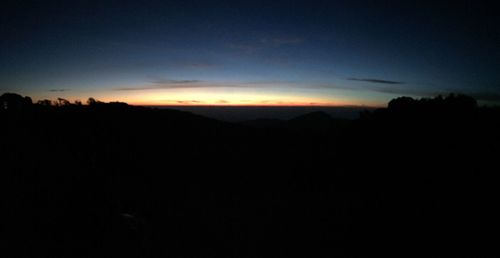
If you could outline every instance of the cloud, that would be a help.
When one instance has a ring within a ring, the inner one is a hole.
[[[445,89],[438,89],[438,87],[434,87],[434,89],[423,87],[408,87],[411,86],[403,82],[399,82],[389,81],[389,83],[385,80],[381,80],[385,82],[385,83],[376,82],[372,84],[364,85],[349,85],[351,86],[330,84],[327,83],[312,85],[318,88],[329,89],[351,90],[354,91],[368,91],[391,94],[398,95],[406,95],[422,97],[431,97],[439,95],[445,96],[451,93],[460,93],[468,95],[479,101],[500,102],[500,93],[490,92],[484,92],[464,91],[457,89],[453,89],[449,88]],[[356,81],[360,80],[364,81],[367,79],[355,79]],[[348,79],[352,81],[352,78]],[[373,80],[372,78],[367,80]],[[430,85],[437,86],[432,84]]]
[[[245,82],[235,81],[214,81],[192,80],[182,80],[162,79],[153,81],[148,84],[129,87],[115,88],[112,90],[119,91],[136,91],[149,90],[172,89],[204,88],[220,88],[224,87],[231,88],[264,88],[303,87],[309,87],[305,85],[300,85],[291,81],[268,80],[258,81],[249,81]]]
[[[167,79],[158,80],[154,81],[150,84],[142,86],[131,87],[116,88],[112,90],[119,91],[130,91],[151,90],[165,89],[184,88],[192,88],[209,87],[213,87],[214,85],[207,84],[207,82],[200,80],[179,80]]]
[[[424,89],[412,87],[411,88],[395,87],[391,87],[384,86],[380,87],[368,87],[364,88],[373,91],[382,93],[395,94],[400,94],[404,95],[406,94],[420,96],[431,96],[441,94],[439,91],[435,90]]]
[[[49,92],[61,92],[70,91],[68,89],[49,89]]]
[[[403,95],[423,97],[435,96],[440,94],[445,95],[451,92],[457,92],[456,90],[448,89],[439,90],[434,88],[422,87],[401,82],[377,79],[365,79],[349,78],[349,80],[361,81],[368,81],[371,83],[365,84],[355,84],[347,85],[326,83],[301,83],[292,81],[276,80],[248,81],[239,82],[237,81],[208,81],[193,79],[162,79],[151,81],[149,84],[122,88],[115,88],[114,91],[135,91],[179,89],[212,88],[251,88],[256,89],[260,88],[285,89],[320,89],[325,90],[330,89],[334,89],[354,91],[368,91],[396,95]],[[500,94],[490,93],[478,93],[474,94],[470,93],[470,95],[479,100],[496,101],[500,101]],[[197,100],[170,100],[178,104],[202,104]],[[227,100],[218,100],[216,104],[228,104]]]
[[[112,90],[119,91],[136,91],[145,90],[149,90],[162,89],[159,87],[153,87],[149,86],[146,86],[142,87],[132,87],[116,88]]]
[[[355,78],[351,77],[346,79],[352,81],[357,81],[373,83],[384,84],[405,84],[405,82],[398,81],[384,80],[380,79],[366,78]]]
[[[203,102],[204,101],[194,100],[179,100],[175,101],[176,103],[184,105],[202,104]]]
[[[177,80],[167,79],[164,79],[153,82],[156,84],[192,84],[204,82],[201,80]]]
[[[451,91],[431,89],[419,87],[411,87],[404,83],[396,84],[392,83],[375,83],[360,85],[340,85],[334,84],[325,83],[313,85],[318,88],[329,89],[335,89],[355,91],[369,91],[390,94],[401,95],[424,96],[432,96],[440,94],[444,94]]]

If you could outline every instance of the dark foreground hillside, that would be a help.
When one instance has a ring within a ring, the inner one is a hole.
[[[231,124],[175,110],[161,110],[129,106],[123,103],[102,103],[90,100],[89,105],[75,105],[60,99],[57,107],[44,101],[33,105],[29,99],[11,93],[0,96],[0,148],[2,219],[3,250],[13,252],[9,257],[338,257],[388,255],[407,256],[494,255],[499,228],[498,195],[499,190],[500,114],[499,109],[478,107],[474,99],[462,95],[416,100],[404,97],[390,101],[388,108],[364,113],[356,120],[333,119],[326,114],[317,112],[287,121],[251,121],[247,123]]]

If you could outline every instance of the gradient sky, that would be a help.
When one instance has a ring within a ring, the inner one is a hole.
[[[398,96],[427,97],[442,93],[455,92],[470,94],[484,103],[500,102],[500,4],[483,1],[418,1],[416,5],[397,1],[157,1],[6,1],[0,10],[0,92],[15,92],[38,99],[63,97],[72,100],[93,97],[105,101],[124,101],[132,104],[167,105],[358,105],[379,106]]]

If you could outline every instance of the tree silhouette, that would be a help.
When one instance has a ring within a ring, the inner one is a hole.
[[[410,97],[402,96],[404,97],[399,97],[390,101],[388,104],[388,109],[393,110],[407,110],[411,108],[415,105],[417,101]]]
[[[0,105],[1,109],[6,110],[19,110],[24,109],[32,105],[32,101],[30,97],[22,97],[21,95],[13,93],[5,93],[0,96]]]
[[[45,100],[41,100],[37,101],[37,104],[43,106],[50,106],[52,105],[52,101],[47,99],[43,99]]]
[[[89,97],[86,103],[88,104],[86,105],[92,106],[96,104],[97,102],[93,97]]]
[[[58,106],[68,106],[72,104],[67,100],[63,98],[58,98],[57,100]]]

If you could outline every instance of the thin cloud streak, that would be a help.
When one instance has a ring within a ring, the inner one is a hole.
[[[500,94],[492,92],[475,92],[471,91],[467,92],[461,92],[456,90],[450,89],[444,89],[440,90],[436,89],[423,89],[415,87],[402,87],[401,84],[384,85],[378,84],[380,85],[372,84],[374,85],[354,86],[344,86],[328,84],[319,84],[315,86],[319,88],[335,89],[357,91],[369,91],[389,94],[400,95],[406,95],[422,97],[430,97],[440,95],[446,95],[452,93],[462,93],[471,96],[480,101],[500,102]]]
[[[352,81],[357,81],[373,83],[384,84],[405,84],[405,82],[397,81],[385,80],[381,79],[367,78],[357,78],[351,77],[346,79]]]
[[[429,97],[439,95],[445,95],[452,92],[456,92],[456,90],[446,89],[428,89],[416,87],[412,87],[404,82],[391,81],[376,79],[359,79],[351,78],[348,80],[363,81],[367,81],[372,83],[363,85],[342,85],[326,83],[299,83],[291,81],[261,81],[239,82],[213,82],[200,80],[188,79],[181,80],[167,79],[157,80],[148,85],[135,87],[115,88],[114,91],[142,91],[168,89],[183,89],[206,88],[269,88],[277,89],[281,88],[310,89],[333,89],[355,91],[369,91],[387,94],[416,96],[423,97]],[[472,96],[479,100],[496,102],[500,101],[500,94],[492,92],[463,92]],[[192,100],[191,104],[196,103]],[[224,104],[223,100],[220,104]]]
[[[203,101],[195,100],[179,100],[175,101],[176,103],[186,105],[195,105],[204,103]]]
[[[172,80],[157,80],[148,85],[135,87],[115,88],[114,91],[133,91],[148,90],[171,89],[181,89],[204,88],[270,88],[278,89],[281,88],[304,89],[335,89],[361,91],[371,91],[395,94],[402,94],[427,95],[428,91],[417,90],[406,87],[402,88],[397,84],[393,84],[390,86],[381,84],[365,85],[360,86],[352,85],[335,85],[327,83],[301,83],[290,81],[269,80],[259,81],[237,82],[213,82],[198,80]]]
[[[153,82],[156,84],[187,84],[200,83],[205,81],[199,80],[178,80],[166,79],[162,79],[164,80],[160,80]]]
[[[150,84],[141,86],[134,87],[130,87],[116,88],[112,90],[117,91],[136,91],[149,90],[172,89],[178,89],[201,88],[225,88],[223,87],[232,88],[272,88],[289,87],[295,85],[294,87],[308,87],[304,85],[297,85],[292,82],[280,81],[263,81],[241,82],[214,82],[199,80],[168,80],[159,80],[155,81]]]
[[[207,85],[205,81],[199,80],[182,80],[164,79],[154,81],[148,85],[134,87],[130,87],[116,88],[112,90],[117,91],[133,91],[154,90],[165,89],[186,88],[194,88],[209,87],[214,85]]]
[[[326,84],[317,84],[316,87],[326,89],[334,89],[354,91],[369,91],[390,94],[403,95],[426,96],[432,96],[449,92],[445,90],[440,91],[438,90],[433,90],[421,89],[414,87],[408,87],[408,85],[402,86],[402,84],[397,84],[377,83],[366,85],[348,85],[350,86],[342,85],[336,85],[330,84],[324,83]]]

